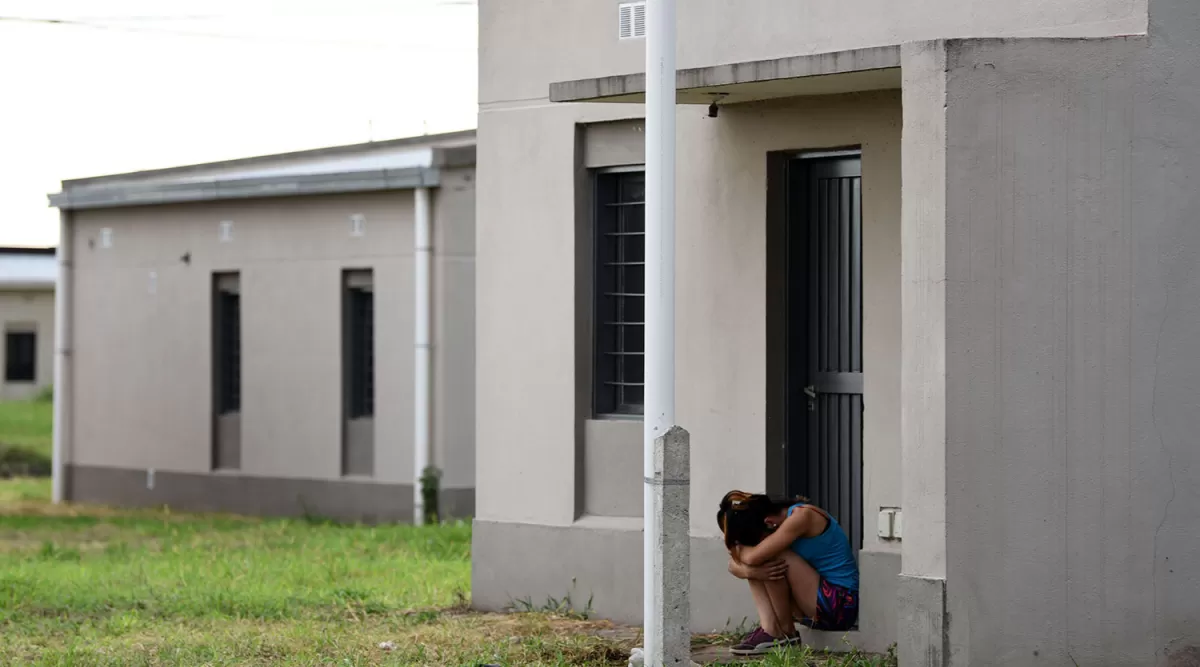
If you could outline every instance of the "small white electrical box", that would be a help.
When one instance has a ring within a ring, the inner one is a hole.
[[[100,232],[100,248],[107,249],[112,247],[113,239],[113,230],[110,228],[102,228]]]
[[[362,214],[355,214],[350,216],[350,235],[353,237],[360,237],[364,235],[365,231],[365,216]]]
[[[219,238],[220,242],[231,242],[233,239],[233,221],[221,221],[219,224]]]
[[[902,536],[901,523],[902,511],[898,508],[880,508],[878,516],[878,535],[881,539],[888,540],[899,540]]]

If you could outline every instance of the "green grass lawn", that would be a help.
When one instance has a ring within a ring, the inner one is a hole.
[[[50,401],[0,402],[0,445],[17,446],[30,448],[49,457],[51,452],[53,407],[51,400]]]
[[[25,402],[0,402],[0,478],[13,474],[49,474],[51,457],[53,408],[50,400],[37,400]]]
[[[462,523],[436,527],[335,525],[318,521],[242,518],[50,504],[50,479],[0,479],[0,666],[250,666],[509,665],[624,665],[631,647],[639,644],[636,631],[589,620],[553,601],[546,605],[517,604],[528,613],[493,615],[469,613],[470,526]],[[49,402],[0,404],[0,444],[49,457],[51,410]],[[766,667],[819,664],[858,667],[893,665],[895,661],[866,656],[817,657],[803,649],[772,656],[760,664]],[[731,637],[703,637],[697,645],[727,642]]]
[[[51,495],[51,482],[49,478],[18,478],[6,480],[0,480],[0,515],[19,507],[25,507],[32,503],[43,504],[49,502]]]
[[[575,618],[547,614],[481,615],[467,613],[470,530],[469,525],[355,527],[294,520],[267,520],[51,506],[45,501],[46,481],[12,480],[0,483],[0,664],[29,665],[458,665],[486,663],[513,665],[610,664],[627,648],[595,634],[598,625]],[[395,645],[390,651],[379,648],[386,641]]]

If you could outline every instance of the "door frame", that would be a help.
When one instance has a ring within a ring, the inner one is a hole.
[[[789,258],[788,223],[789,163],[795,159],[808,160],[842,157],[854,157],[862,160],[861,145],[824,149],[799,149],[767,152],[766,223],[766,278],[765,282],[766,332],[765,480],[767,493],[782,498],[787,489],[788,390],[788,262]]]

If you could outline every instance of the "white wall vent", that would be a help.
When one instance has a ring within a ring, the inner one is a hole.
[[[350,234],[354,237],[360,237],[364,235],[365,231],[365,216],[362,214],[355,214],[350,216]]]
[[[233,221],[221,221],[219,224],[219,232],[218,234],[220,242],[231,242],[233,239]]]
[[[629,39],[644,38],[646,34],[646,2],[643,0],[634,2],[626,2],[619,5],[619,39]]]

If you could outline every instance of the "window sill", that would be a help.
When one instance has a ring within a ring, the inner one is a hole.
[[[613,414],[604,414],[596,415],[590,418],[590,421],[605,421],[640,422],[644,421],[644,415],[638,415],[615,413]]]

